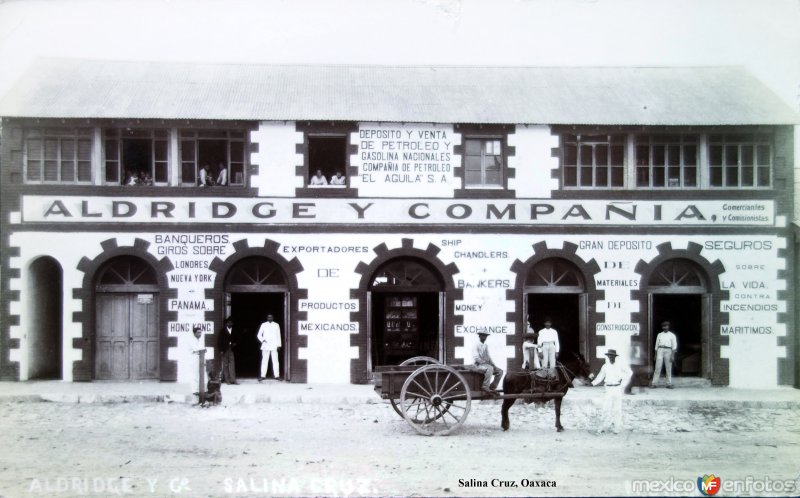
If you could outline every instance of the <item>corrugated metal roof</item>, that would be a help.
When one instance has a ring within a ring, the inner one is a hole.
[[[38,59],[0,103],[0,115],[8,117],[212,119],[229,120],[329,120],[464,123],[674,125],[790,124],[800,122],[800,117],[753,76],[740,67],[467,67],[463,66],[255,65],[153,62],[130,62],[64,59]]]

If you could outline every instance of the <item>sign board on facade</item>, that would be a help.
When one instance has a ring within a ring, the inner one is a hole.
[[[478,200],[361,198],[357,199],[275,198],[249,198],[232,201],[203,198],[131,197],[84,198],[77,196],[23,196],[22,221],[28,223],[44,222],[107,223],[220,223],[289,224],[430,224],[467,225],[477,224],[522,225],[687,226],[775,226],[775,203],[769,200],[653,201],[557,200],[552,199]]]

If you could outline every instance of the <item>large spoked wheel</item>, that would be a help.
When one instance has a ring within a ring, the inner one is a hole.
[[[441,364],[440,360],[427,356],[417,356],[405,360],[398,365],[404,366],[407,365],[416,365],[437,364]]]
[[[440,436],[450,434],[464,423],[469,412],[471,404],[471,395],[467,382],[461,374],[450,366],[439,364],[430,364],[422,367],[413,372],[406,380],[401,391],[400,408],[405,419],[419,434]]]
[[[429,364],[440,364],[441,362],[434,358],[427,356],[417,356],[405,360],[399,364],[401,366],[412,365],[419,365],[421,366]],[[400,417],[404,417],[404,416],[399,406],[399,400],[390,399],[390,403],[395,411]]]

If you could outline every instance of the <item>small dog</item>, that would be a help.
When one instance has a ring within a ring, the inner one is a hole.
[[[222,400],[221,387],[221,381],[217,377],[213,375],[213,371],[209,371],[208,376],[207,389],[204,395],[201,405],[206,406],[216,405],[220,404]]]

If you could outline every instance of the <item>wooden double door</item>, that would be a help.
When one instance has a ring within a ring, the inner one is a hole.
[[[153,293],[97,293],[96,298],[96,318],[95,380],[130,380],[159,379],[159,355],[160,349],[158,323],[158,295]]]

